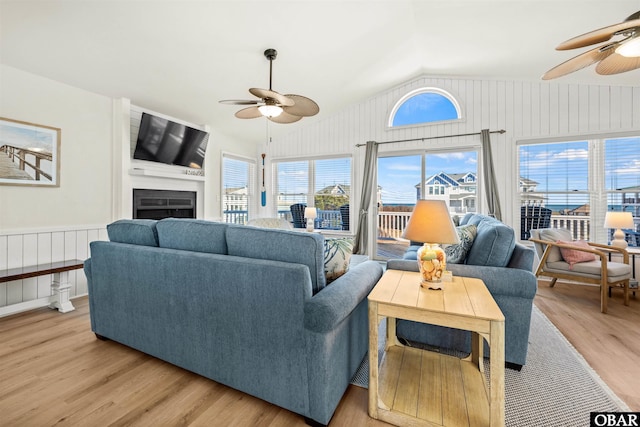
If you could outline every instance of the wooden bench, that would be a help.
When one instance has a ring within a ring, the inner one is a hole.
[[[51,301],[48,307],[56,309],[63,313],[75,310],[75,308],[69,300],[69,292],[70,288],[69,279],[69,271],[83,268],[84,261],[78,259],[70,260],[9,269],[0,270],[0,283],[53,274],[53,280],[51,286],[52,290]]]

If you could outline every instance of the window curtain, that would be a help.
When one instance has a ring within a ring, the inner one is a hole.
[[[488,207],[488,214],[501,221],[502,221],[502,217],[498,191],[492,157],[490,133],[489,129],[483,129],[481,132],[483,156],[483,173],[485,190]]]
[[[374,193],[373,185],[376,172],[378,144],[374,141],[367,141],[366,148],[364,168],[363,179],[357,230],[355,235],[353,253],[356,254],[364,254],[367,248],[369,235],[368,214],[368,209],[371,203],[371,198]]]

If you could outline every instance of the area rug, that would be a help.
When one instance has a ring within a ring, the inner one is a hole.
[[[629,407],[614,394],[559,331],[538,308],[534,306],[532,316],[527,363],[520,372],[509,369],[505,369],[505,411],[506,425],[516,427],[533,427],[546,426],[581,427],[589,424],[589,412],[602,412],[629,411]],[[368,354],[352,379],[352,384],[368,388]],[[379,349],[379,361],[382,357],[386,322],[381,322]],[[489,363],[485,358],[485,371],[489,373]]]

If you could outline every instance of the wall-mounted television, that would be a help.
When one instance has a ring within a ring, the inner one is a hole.
[[[142,113],[139,131],[133,158],[136,159],[150,161],[199,169],[203,167],[205,153],[208,141],[209,133],[156,116],[146,113]]]

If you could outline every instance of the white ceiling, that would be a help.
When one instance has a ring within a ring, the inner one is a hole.
[[[240,0],[162,1],[132,0],[0,1],[0,63],[110,97],[129,97],[134,104],[195,123],[208,124],[226,135],[260,142],[265,138],[265,119],[239,120],[232,115],[240,107],[218,104],[221,99],[253,99],[247,90],[251,87],[268,88],[268,62],[263,55],[265,48],[277,48],[279,55],[274,63],[273,90],[297,94],[313,98],[320,106],[320,114],[293,124],[269,126],[273,137],[327,116],[419,75],[539,81],[543,72],[585,50],[557,52],[555,46],[568,38],[619,22],[640,9],[640,0],[412,0],[388,0],[374,1],[344,0],[248,1]],[[600,76],[590,67],[555,81],[609,85],[640,86],[640,69],[612,76]]]

